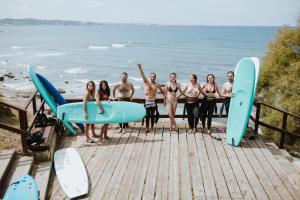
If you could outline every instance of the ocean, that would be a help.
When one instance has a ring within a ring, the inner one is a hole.
[[[26,69],[29,64],[39,73],[45,76],[58,88],[64,89],[67,97],[83,97],[85,84],[89,80],[94,80],[97,84],[104,79],[112,86],[120,80],[120,74],[125,71],[129,74],[129,81],[133,83],[136,89],[135,97],[143,97],[143,83],[135,63],[141,63],[147,75],[151,72],[157,72],[157,82],[163,84],[167,82],[171,72],[177,72],[177,81],[183,85],[188,81],[189,75],[193,73],[197,74],[199,82],[205,82],[206,74],[213,73],[220,87],[226,80],[226,72],[234,69],[237,63],[241,58],[254,56],[263,59],[267,51],[267,46],[275,37],[279,27],[231,27],[209,26],[169,26],[147,25],[107,25],[73,26],[0,26],[0,75],[9,72],[14,74],[16,80],[12,79],[0,82],[0,86],[17,90],[29,90],[34,88],[31,82],[26,79],[27,74]]]

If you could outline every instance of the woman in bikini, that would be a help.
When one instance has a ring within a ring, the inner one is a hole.
[[[177,83],[176,78],[176,73],[171,73],[169,82],[166,84],[165,88],[166,104],[168,113],[170,120],[170,131],[174,131],[179,132],[179,130],[175,120],[175,117],[177,105],[177,100],[180,95],[181,97],[182,92],[179,83]],[[176,95],[178,91],[180,93],[178,97]]]
[[[86,120],[88,119],[88,115],[87,108],[86,106],[88,101],[94,101],[95,99],[95,85],[94,81],[88,81],[86,85],[86,93],[84,98],[83,101],[84,112],[85,114],[84,116]],[[94,124],[87,124],[89,123],[85,124],[85,130],[86,142],[90,143],[94,143],[94,142],[89,136],[89,128],[91,128],[92,134],[92,135],[94,138],[98,138],[100,136],[95,134],[95,128]],[[100,103],[99,107],[102,113],[104,112],[102,105]]]
[[[108,84],[107,81],[103,80],[99,83],[99,89],[96,96],[96,100],[98,105],[101,105],[101,101],[106,101],[110,102],[109,98],[110,94],[110,89]],[[108,128],[109,124],[104,124],[101,129],[100,136],[100,141],[104,140],[102,139],[110,140],[110,139],[107,135]]]
[[[211,134],[211,129],[210,131],[212,120],[212,116],[216,105],[215,101],[217,97],[216,93],[217,95],[218,93],[219,97],[221,96],[220,93],[217,83],[215,81],[215,76],[212,74],[208,74],[207,76],[206,83],[203,85],[204,99],[205,100],[201,107],[202,113],[202,117],[201,117],[203,129],[206,131],[205,126],[205,122],[207,117],[207,133],[210,134]]]
[[[197,76],[194,74],[193,73],[190,77],[190,81],[189,82],[182,91],[182,93],[186,98],[185,109],[186,107],[188,118],[188,122],[190,130],[189,129],[188,133],[193,133],[194,135],[197,131],[197,127],[199,120],[199,102],[198,98],[200,94],[202,92],[200,84],[197,83]],[[188,95],[184,95],[187,91]]]

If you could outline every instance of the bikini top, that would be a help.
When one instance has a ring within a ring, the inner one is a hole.
[[[99,100],[108,100],[109,99],[109,95],[107,94],[99,93]]]
[[[169,83],[168,87],[167,85],[167,90],[168,92],[172,92],[176,93],[178,91],[178,87],[177,83],[175,89],[174,89],[171,87],[171,83]]]
[[[206,93],[215,93],[216,91],[216,87],[214,82],[214,86],[212,91],[209,91],[207,87],[207,84],[205,84],[205,85],[206,91],[205,89]]]
[[[199,93],[200,91],[198,85],[197,86],[197,87],[192,86],[194,85],[189,85],[188,88],[187,92],[190,93]]]

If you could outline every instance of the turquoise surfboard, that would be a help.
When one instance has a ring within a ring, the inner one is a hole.
[[[53,113],[56,114],[57,114],[57,105],[56,103],[41,82],[32,68],[32,67],[29,66],[28,69],[28,73],[33,83],[40,94],[50,108]],[[75,129],[73,127],[71,123],[66,121],[62,120],[63,125],[72,133],[70,134],[77,135],[77,133]]]
[[[39,198],[38,189],[35,181],[31,176],[27,175],[21,177],[20,178],[10,185],[6,192],[4,197],[3,200],[38,200]]]
[[[254,98],[254,94],[253,96],[255,86],[256,74],[255,64],[251,58],[244,58],[240,60],[236,67],[235,74],[235,78],[232,91],[234,95],[231,99],[227,123],[227,127],[226,138],[227,144],[235,146],[239,146],[242,139],[245,134],[247,126],[250,113],[252,109]]]
[[[251,57],[251,59],[255,65],[255,84],[254,88],[253,97],[255,99],[257,85],[258,85],[259,78],[260,72],[260,62],[258,58],[256,57]]]
[[[111,102],[103,101],[102,104],[104,109],[104,113],[102,114],[99,113],[100,111],[98,106],[96,102],[87,102],[88,119],[85,119],[84,115],[83,102],[66,104],[58,107],[57,117],[66,121],[80,123],[93,123],[98,124],[121,123],[125,123],[137,121],[142,119],[145,117],[146,111],[143,105],[135,103],[129,102],[121,102],[115,101]]]

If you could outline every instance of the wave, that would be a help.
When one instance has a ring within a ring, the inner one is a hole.
[[[89,80],[87,79],[79,79],[75,80],[75,81],[86,84]]]
[[[17,68],[18,67],[26,68],[29,67],[29,64],[16,64]]]
[[[126,47],[126,44],[118,44],[116,43],[111,45],[113,46],[111,47],[116,48],[122,48]]]
[[[74,74],[82,74],[87,72],[88,71],[81,68],[72,68],[70,69],[64,70],[65,73]]]
[[[44,53],[36,54],[33,56],[40,57],[45,57],[60,56],[68,54],[65,52],[56,52],[54,53]]]
[[[22,49],[26,47],[16,46],[11,46],[12,49]]]
[[[10,57],[17,56],[15,54],[0,54],[0,57]]]
[[[129,76],[128,78],[135,81],[139,82],[143,82],[143,79],[141,78],[133,77]]]
[[[141,89],[143,87],[141,86],[134,86],[134,89],[137,90]]]
[[[46,67],[47,66],[37,66],[37,69],[44,70]]]
[[[120,68],[128,68],[130,67],[123,65],[125,66],[117,66]]]
[[[95,49],[104,50],[110,48],[107,46],[89,46],[89,49]]]
[[[4,83],[3,86],[11,89],[20,91],[25,90],[33,90],[35,87],[31,84],[24,84],[24,82],[20,82],[22,83]]]

